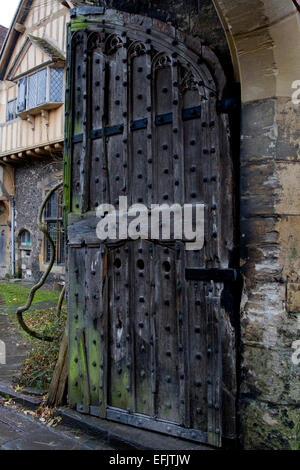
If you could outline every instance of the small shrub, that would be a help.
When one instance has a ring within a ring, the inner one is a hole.
[[[57,316],[56,308],[52,308],[39,310],[25,314],[25,320],[29,327],[44,334],[56,338],[51,343],[28,337],[29,339],[29,352],[20,370],[20,375],[18,379],[18,385],[24,387],[32,387],[42,389],[47,391],[51,381],[53,373],[58,357],[61,338],[65,328],[66,320],[66,310],[64,306],[61,313]]]

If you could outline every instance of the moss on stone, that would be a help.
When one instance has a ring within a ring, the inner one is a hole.
[[[266,450],[300,450],[300,405],[293,406],[269,404],[252,400],[244,403],[241,408],[242,444],[245,449]]]

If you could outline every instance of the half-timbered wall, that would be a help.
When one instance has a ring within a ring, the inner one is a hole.
[[[31,35],[36,38],[44,38],[49,41],[64,55],[66,50],[66,27],[69,16],[69,10],[56,0],[45,1],[41,0],[35,0],[30,6],[28,15],[23,25],[22,32],[19,37],[10,57],[5,79],[11,80],[0,84],[0,156],[20,153],[21,151],[50,143],[61,142],[63,138],[64,120],[64,107],[61,106],[44,114],[39,113],[27,120],[17,117],[7,123],[8,102],[18,96],[17,84],[11,81],[36,70],[51,63],[52,59],[43,48],[37,47],[38,39],[33,43],[27,38]],[[2,61],[2,67],[7,59],[6,54]]]

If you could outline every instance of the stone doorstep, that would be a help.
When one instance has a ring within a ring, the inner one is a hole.
[[[196,451],[211,450],[216,450],[208,445],[203,445],[157,433],[102,419],[79,413],[74,410],[67,407],[61,407],[56,409],[56,415],[62,417],[62,424],[69,428],[78,429],[91,436],[97,437],[102,441],[110,445],[117,450],[172,450],[177,451],[181,450],[186,451],[192,450]],[[0,395],[5,397],[8,396],[18,403],[30,409],[35,410],[41,405],[41,398],[24,394],[20,392],[16,392],[9,383],[0,382]]]
[[[84,415],[74,410],[67,407],[61,407],[56,410],[56,414],[62,417],[62,423],[66,425],[83,431],[106,442],[117,450],[154,450],[193,451],[216,450],[208,445],[203,445],[188,441],[153,432],[123,424],[117,423],[100,418],[93,417],[89,415]]]

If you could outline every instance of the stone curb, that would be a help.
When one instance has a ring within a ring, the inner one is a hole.
[[[1,382],[0,383],[0,395],[4,397],[8,396],[13,399],[16,402],[33,410],[36,410],[40,405],[42,401],[40,398],[29,396],[19,392],[16,392],[9,383]]]

